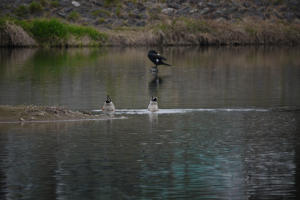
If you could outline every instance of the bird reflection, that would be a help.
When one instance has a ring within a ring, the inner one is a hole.
[[[153,77],[149,83],[148,88],[149,86],[149,93],[152,95],[157,95],[156,92],[157,87],[161,85],[163,83],[163,79],[162,77],[158,77],[157,75],[158,74],[153,72],[152,75]]]
[[[149,112],[148,117],[149,115],[149,122],[151,130],[152,131],[156,129],[158,124],[158,113],[154,112]]]

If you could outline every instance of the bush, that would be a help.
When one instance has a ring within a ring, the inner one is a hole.
[[[56,0],[51,2],[50,1],[50,5],[53,7],[58,7],[59,5],[58,0]]]
[[[29,6],[29,10],[31,13],[38,12],[43,10],[43,8],[41,4],[34,1],[32,2],[31,2]]]
[[[80,18],[80,14],[78,12],[74,11],[75,12],[71,12],[68,18],[70,20],[78,20]]]
[[[99,23],[101,23],[105,22],[105,18],[99,18],[98,22],[99,20]]]
[[[40,4],[43,6],[45,6],[47,3],[47,1],[45,0],[40,0]]]
[[[31,31],[35,37],[39,38],[40,42],[41,41],[52,39],[56,37],[61,38],[62,38],[66,37],[68,33],[67,28],[64,24],[62,24],[59,20],[55,19],[48,20],[44,19],[38,20],[40,19],[35,19],[33,23],[33,27],[32,27]]]
[[[116,10],[116,14],[119,18],[121,14],[121,6],[118,6]]]
[[[82,37],[86,35],[89,35],[92,39],[96,40],[100,40],[103,41],[107,39],[107,35],[103,33],[98,32],[96,29],[89,27],[83,27],[74,25],[70,25],[64,24],[57,19],[53,19],[49,20],[45,19],[36,19],[33,21],[33,25],[31,29],[32,34],[37,38],[38,38],[38,41],[43,43],[53,39],[60,39],[67,40],[67,39],[70,33],[71,34],[78,37]]]
[[[16,14],[19,15],[19,16],[27,13],[27,7],[24,5],[19,5],[17,9],[15,9]]]

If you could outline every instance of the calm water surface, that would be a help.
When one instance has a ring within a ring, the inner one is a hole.
[[[167,58],[172,67],[161,66],[158,75],[147,72],[153,65],[147,57],[148,48],[100,48],[64,49],[0,49],[0,105],[64,105],[73,110],[90,110],[95,114],[105,115],[100,111],[107,94],[111,96],[116,108],[115,117],[125,116],[127,119],[77,122],[20,123],[0,124],[0,199],[176,199],[300,199],[300,113],[286,112],[272,112],[271,108],[286,107],[300,107],[300,49],[291,47],[233,47],[211,48],[170,47],[155,49]],[[148,113],[146,109],[151,95],[157,96],[160,110],[156,113]]]

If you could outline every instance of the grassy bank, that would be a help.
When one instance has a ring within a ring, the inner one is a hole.
[[[154,17],[161,19],[159,23],[153,23],[143,27],[117,27],[104,33],[94,28],[66,23],[54,18],[48,19],[18,20],[14,18],[0,18],[0,40],[2,34],[2,41],[6,41],[4,36],[6,33],[7,38],[11,35],[23,35],[14,33],[20,31],[13,28],[15,26],[21,27],[26,33],[36,41],[38,46],[97,46],[101,45],[108,46],[140,46],[163,45],[167,46],[178,45],[232,45],[255,44],[300,44],[300,24],[292,24],[282,20],[272,21],[261,21],[258,23],[251,19],[244,18],[233,23],[213,20],[199,20],[181,17],[177,18],[160,18],[160,15]],[[11,37],[11,40],[26,40],[25,35],[23,39]],[[7,31],[9,26],[11,31]],[[21,42],[16,43],[15,47]]]
[[[64,23],[59,20],[55,18],[49,19],[19,20],[15,18],[0,18],[0,34],[4,35],[15,34],[7,31],[7,27],[14,26],[19,26],[41,46],[64,46],[62,45],[79,46],[83,45],[86,46],[96,46],[100,45],[107,40],[107,34],[99,32],[97,29],[90,27],[86,27],[72,24]],[[86,42],[81,39],[87,37]]]
[[[271,23],[270,22],[260,21],[260,23],[256,23],[252,20],[247,20],[247,18],[240,20],[234,23],[222,22],[214,20],[198,20],[180,17],[181,18],[169,19],[164,20],[160,23],[140,28],[123,28],[121,27],[114,30],[109,36],[109,40],[111,44],[122,45],[163,45],[167,46],[178,45],[231,45],[258,44],[300,44],[300,25],[287,23],[286,21],[278,20]]]

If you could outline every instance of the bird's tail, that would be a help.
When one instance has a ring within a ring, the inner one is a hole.
[[[173,66],[169,64],[163,62],[163,65],[169,66]]]

